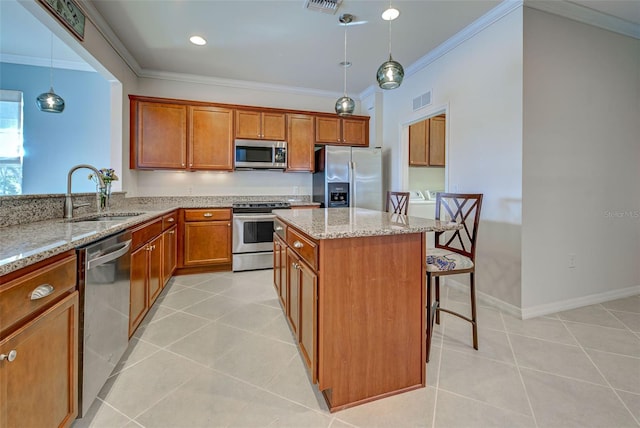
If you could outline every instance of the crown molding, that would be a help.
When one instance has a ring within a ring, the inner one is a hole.
[[[637,39],[640,39],[640,24],[636,24],[617,17],[612,16],[569,1],[525,0],[524,5],[530,8],[550,13],[617,33]]]
[[[328,91],[299,87],[239,80],[212,77],[179,73],[162,72],[143,69],[137,76],[141,78],[149,78],[190,83],[245,89],[270,92],[285,93],[333,98],[338,98],[342,96],[343,92]]]
[[[8,63],[31,66],[44,67],[48,68],[51,67],[51,60],[39,57],[9,54],[0,54],[0,63]],[[53,68],[62,69],[91,72],[95,72],[97,71],[86,62],[58,60],[54,59],[53,62]]]

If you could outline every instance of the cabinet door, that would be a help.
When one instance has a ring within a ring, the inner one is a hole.
[[[231,263],[231,225],[230,221],[214,221],[212,222],[185,222],[184,233],[184,266],[210,265]]]
[[[287,171],[295,171],[314,172],[314,120],[313,116],[305,115],[295,115],[292,114],[288,115],[288,122]]]
[[[69,427],[77,415],[78,324],[78,292],[76,291],[0,342],[0,354],[8,354],[13,350],[17,352],[14,361],[5,360],[0,362],[0,427]]]
[[[299,337],[300,309],[300,270],[299,272],[300,258],[287,247],[287,266],[288,304],[286,312],[289,323],[297,341]]]
[[[132,108],[136,108],[135,139],[131,143],[136,148],[131,152],[136,154],[131,158],[132,168],[153,168],[182,169],[186,168],[187,126],[187,107],[183,105],[143,102],[132,102]]]
[[[313,383],[317,383],[317,348],[316,344],[317,330],[317,275],[304,263],[299,263],[298,267],[300,282],[300,304],[299,315],[300,319],[299,334],[299,345],[305,363],[309,371]]]
[[[428,149],[429,120],[424,120],[409,126],[409,166],[429,166]]]
[[[130,293],[129,326],[129,337],[131,337],[142,320],[148,307],[147,292],[146,284],[148,275],[147,254],[148,252],[146,244],[131,254],[131,265],[130,276],[131,280]]]
[[[287,271],[286,269],[287,265],[286,244],[278,236],[274,234],[274,285],[277,291],[279,299],[283,308],[286,312],[287,290]]]
[[[429,166],[445,166],[445,134],[446,122],[444,117],[438,116],[430,119],[429,134]]]
[[[341,142],[341,123],[339,118],[327,117],[316,117],[315,120],[316,143],[335,144]]]
[[[190,133],[189,156],[189,169],[220,170],[233,170],[233,110],[224,108],[193,106],[188,108],[190,113],[189,128]]]
[[[360,119],[342,119],[342,143],[351,146],[369,146],[368,137],[368,121]]]
[[[236,138],[261,139],[261,112],[240,110],[235,110],[235,126],[236,124],[235,135]]]
[[[148,307],[151,307],[162,290],[163,283],[162,264],[162,236],[158,236],[147,245],[148,259],[148,271],[147,294]]]
[[[163,262],[162,266],[163,274],[163,287],[164,287],[173,274],[177,266],[177,226],[174,226],[164,232],[162,236],[163,252]]]
[[[262,128],[261,138],[268,140],[275,140],[282,141],[286,140],[286,116],[284,113],[264,112],[262,114],[261,130]]]

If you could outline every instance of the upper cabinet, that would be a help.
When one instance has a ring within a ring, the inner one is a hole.
[[[368,135],[369,117],[354,116],[347,118],[341,118],[333,116],[316,116],[316,143],[321,144],[346,145],[349,146],[369,146]]]
[[[282,141],[286,140],[286,115],[283,113],[267,111],[236,110],[236,129],[235,138],[252,139],[277,140]]]
[[[414,124],[409,126],[409,166],[445,166],[445,136],[446,120],[444,115],[440,115]]]
[[[288,124],[288,148],[287,171],[306,172],[313,172],[315,160],[314,157],[314,118],[312,115],[294,114],[288,114],[287,122]]]
[[[131,96],[131,134],[130,167],[134,169],[229,170],[233,170],[233,109],[198,105],[192,105],[182,102],[173,103],[168,101],[158,102]]]

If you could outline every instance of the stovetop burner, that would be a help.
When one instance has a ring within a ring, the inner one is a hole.
[[[247,202],[238,202],[232,204],[232,209],[234,213],[261,213],[270,212],[274,209],[286,209],[290,208],[290,204],[288,202],[272,201],[249,201]]]

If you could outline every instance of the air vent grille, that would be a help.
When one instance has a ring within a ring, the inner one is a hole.
[[[426,106],[430,105],[432,102],[432,97],[431,90],[429,90],[429,91],[413,99],[413,110],[415,111]]]
[[[305,0],[304,8],[314,11],[317,11],[330,14],[335,14],[342,2],[342,0]]]

